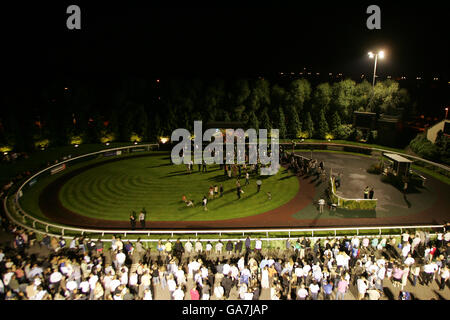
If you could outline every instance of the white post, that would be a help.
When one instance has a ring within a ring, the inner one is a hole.
[[[378,54],[375,54],[375,61],[374,65],[373,80],[373,88],[374,88],[376,76],[376,74],[377,60]]]

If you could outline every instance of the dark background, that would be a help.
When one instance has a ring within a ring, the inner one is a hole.
[[[318,72],[341,72],[349,76],[372,75],[373,64],[366,52],[380,48],[386,49],[386,57],[379,65],[379,75],[434,76],[449,77],[448,18],[450,6],[443,1],[416,2],[406,1],[332,1],[298,2],[215,1],[214,5],[206,1],[179,2],[163,1],[123,2],[74,0],[64,1],[15,2],[2,6],[2,36],[5,70],[12,78],[48,78],[62,73],[77,75],[107,74],[146,75],[150,74],[167,75],[249,76],[281,72],[297,72],[306,68]],[[66,25],[66,8],[71,4],[79,5],[82,13],[81,30],[67,30]],[[381,30],[368,30],[366,9],[372,3],[381,7]]]

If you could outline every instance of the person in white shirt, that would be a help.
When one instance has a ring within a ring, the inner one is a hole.
[[[118,252],[120,253],[117,253],[115,261],[114,260],[116,269],[120,269],[124,263],[126,259],[126,255],[121,251]]]
[[[444,236],[444,240],[446,244],[449,242],[450,242],[450,231],[447,231]]]
[[[141,292],[141,293],[147,289],[149,289],[151,284],[151,278],[152,278],[148,270],[147,272],[147,269],[141,277],[141,282],[139,288],[139,292]]]
[[[198,271],[200,267],[200,263],[198,261],[194,260],[188,264],[188,276],[189,278],[193,278],[194,274]]]
[[[3,282],[5,286],[8,286],[11,279],[14,274],[15,273],[10,270],[8,272],[4,274],[3,278]]]
[[[360,243],[359,237],[358,239],[356,236],[354,236],[351,241],[351,243],[354,248],[358,248]]]
[[[5,292],[5,288],[2,280],[0,278],[0,294],[4,294]]]
[[[437,235],[437,247],[441,247],[443,243],[443,238],[444,234],[442,232],[438,232]]]
[[[206,255],[210,255],[212,248],[212,244],[208,241],[205,247],[205,249]]]
[[[241,257],[238,262],[238,267],[239,271],[242,271],[243,270],[245,266],[245,262],[244,257]]]
[[[445,266],[445,267],[441,269],[440,274],[440,282],[439,287],[441,291],[445,289],[445,287],[450,275],[449,270],[447,266]]]
[[[317,300],[320,289],[319,285],[318,285],[316,280],[314,280],[313,283],[310,284],[309,288],[312,300]]]
[[[135,292],[137,291],[136,288],[137,290],[138,281],[138,277],[137,273],[131,273],[129,279],[128,284],[131,290]]]
[[[222,254],[223,244],[220,240],[219,240],[215,246],[215,247],[216,254],[220,254],[218,255]]]
[[[367,249],[369,245],[370,241],[369,238],[365,237],[362,242],[362,245],[364,249]]]
[[[244,296],[246,292],[247,294],[247,289],[248,289],[247,285],[244,283],[243,283],[239,285],[239,296],[241,300],[244,300]]]
[[[174,292],[175,291],[177,286],[172,274],[169,274],[167,278],[167,284],[169,292],[172,297]]]
[[[308,295],[308,291],[306,290],[304,285],[302,284],[298,290],[297,293],[297,300],[306,300],[306,298]]]
[[[367,291],[367,295],[368,293],[369,300],[379,300],[381,296],[380,291],[376,289],[370,289],[368,290]]]
[[[408,254],[408,257],[405,259],[404,264],[409,267],[410,266],[413,264],[414,264],[415,260],[411,255],[412,254]]]
[[[402,235],[402,240],[403,244],[404,244],[409,241],[409,239],[410,235],[409,235],[408,231],[405,231]]]
[[[404,258],[405,260],[408,255],[411,249],[411,245],[408,243],[407,243],[403,246],[402,251],[403,260]]]
[[[50,280],[50,282],[53,286],[57,286],[63,277],[63,275],[56,269],[54,269],[54,271],[50,276],[49,282]]]
[[[88,281],[85,280],[80,283],[79,288],[80,288],[82,293],[87,294],[88,294],[90,290],[90,286]]]
[[[239,274],[239,270],[236,265],[232,264],[234,265],[231,265],[230,270],[231,274],[231,278],[234,280],[238,279]]]
[[[226,262],[223,266],[223,270],[222,272],[224,276],[228,275],[230,273],[231,269],[230,265],[227,263]]]
[[[298,279],[302,278],[304,275],[303,268],[299,267],[301,266],[296,266],[295,271],[294,271],[296,276],[297,276]]]
[[[89,277],[89,281],[90,289],[93,291],[95,288],[95,286],[98,281],[98,276],[96,275],[92,275]]]
[[[190,255],[192,251],[193,247],[191,242],[189,241],[184,245],[185,253],[188,255]]]
[[[224,289],[219,283],[219,285],[215,287],[214,292],[214,294],[217,300],[223,300],[224,294]]]
[[[427,261],[429,260],[430,256],[431,249],[432,248],[428,247],[424,250],[424,260]]]
[[[244,297],[243,300],[252,300],[253,298],[253,292],[249,291],[251,292],[248,292],[244,293]]]
[[[174,300],[184,300],[185,295],[184,291],[183,291],[181,286],[178,286],[176,290],[173,292],[172,296]]]
[[[120,282],[121,284],[126,286],[128,283],[128,272],[124,269],[122,269],[122,272],[120,276]]]
[[[261,251],[262,247],[262,241],[260,239],[256,239],[255,244],[255,250],[257,251]]]
[[[39,288],[37,294],[30,300],[42,300],[46,299],[46,298],[48,294],[48,292],[41,287],[39,285]]]
[[[200,269],[199,271],[197,271],[194,275],[193,279],[195,283],[199,284],[201,287],[202,281],[202,277]]]
[[[303,274],[306,275],[308,274],[311,269],[311,266],[310,265],[305,263],[303,267]]]
[[[152,300],[152,294],[150,290],[151,289],[145,289],[144,291],[144,295],[143,300]]]
[[[403,267],[403,272],[401,280],[401,290],[403,291],[404,288],[407,284],[409,272],[410,272],[410,269],[407,265],[404,269]]]
[[[430,282],[432,282],[434,275],[434,274],[437,269],[437,265],[433,264],[434,263],[428,263],[424,265],[424,276],[425,284],[428,286]],[[435,268],[436,265],[436,269]]]
[[[72,292],[73,291],[78,288],[78,286],[76,282],[72,280],[71,280],[66,283],[66,289],[67,289]]]
[[[109,285],[110,291],[112,293],[114,293],[117,287],[121,285],[120,280],[119,281],[115,275],[114,277],[111,281]]]
[[[201,253],[202,251],[202,243],[199,241],[198,240],[195,244],[195,252],[197,253]]]
[[[386,269],[383,263],[379,268],[376,275],[377,275],[376,282],[375,281],[375,286],[378,290],[383,291],[383,281],[385,277],[386,271]]]
[[[340,252],[336,257],[336,262],[337,266],[343,267],[344,269],[348,270],[348,266],[350,257],[344,252]]]
[[[414,237],[414,238],[412,242],[411,249],[411,251],[413,254],[420,244],[421,240],[419,236],[418,236]]]
[[[322,213],[323,213],[323,211],[325,204],[326,203],[324,199],[320,198],[322,199],[319,199],[318,203],[319,207],[319,212]]]
[[[120,237],[119,237],[116,242],[117,249],[118,251],[122,251],[123,249],[123,242],[122,242]]]
[[[178,285],[183,285],[187,283],[185,273],[181,265],[180,265],[177,270],[175,275],[177,282]]]
[[[363,300],[365,296],[366,292],[368,288],[368,284],[366,279],[364,278],[366,277],[362,277],[357,280],[358,298],[358,300]]]

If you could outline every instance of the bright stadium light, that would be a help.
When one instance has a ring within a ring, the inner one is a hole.
[[[375,58],[374,64],[373,81],[372,85],[374,88],[375,83],[376,73],[377,62],[378,58],[383,59],[385,55],[384,51],[382,50],[379,51],[379,52],[375,54],[372,52],[368,52],[368,55],[370,59]]]
[[[167,137],[160,137],[160,142],[163,144],[167,143],[169,140],[169,138]]]

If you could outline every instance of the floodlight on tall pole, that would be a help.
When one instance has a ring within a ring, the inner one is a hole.
[[[447,106],[445,109],[445,119],[443,120],[446,120],[447,119],[448,111],[449,108]]]
[[[384,57],[384,51],[378,51],[380,52],[373,54],[375,53],[369,52],[368,54],[370,59],[375,58],[374,65],[373,80],[372,85],[374,89],[375,81],[376,77],[376,73],[377,63],[378,58],[383,59]]]

